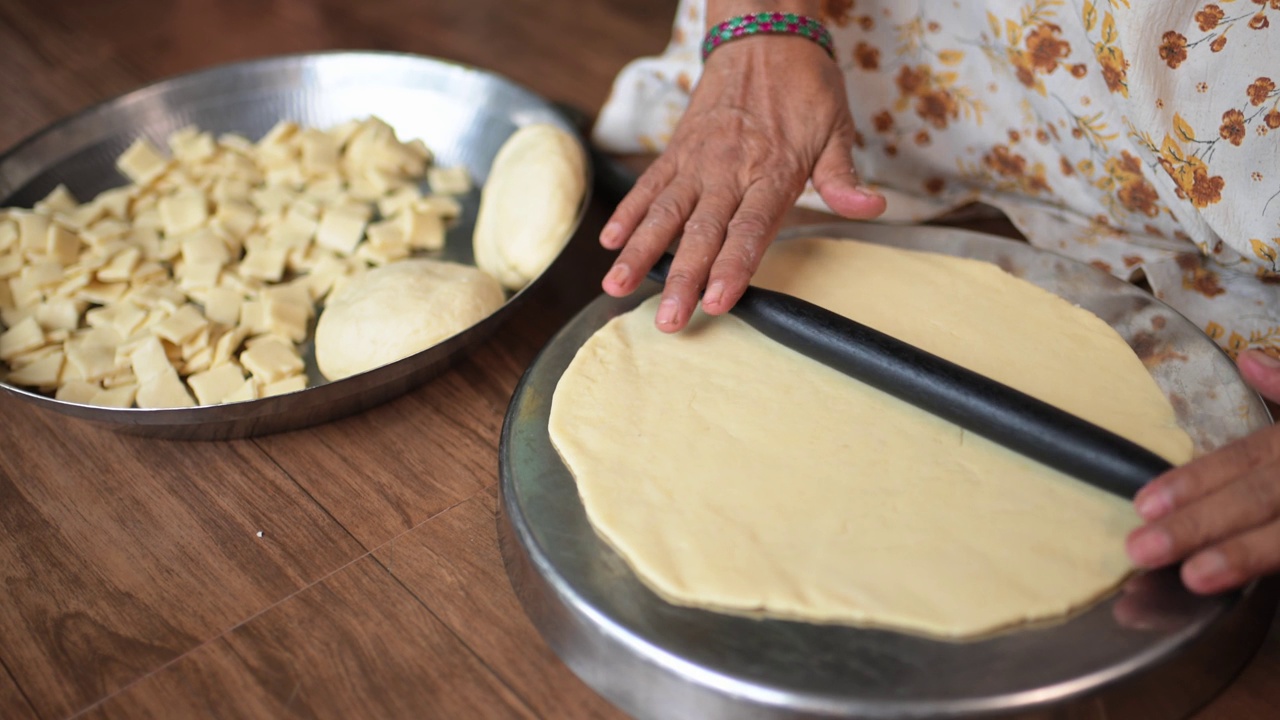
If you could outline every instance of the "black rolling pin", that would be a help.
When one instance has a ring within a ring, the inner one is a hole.
[[[1144,484],[1172,467],[1166,460],[1127,439],[1008,386],[862,324],[797,297],[750,286],[731,312],[765,335],[787,347],[986,438],[1101,489],[1131,499]],[[655,281],[664,283],[672,258],[665,253],[648,276]]]

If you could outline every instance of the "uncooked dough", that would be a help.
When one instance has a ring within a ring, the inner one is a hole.
[[[1139,520],[1127,502],[1058,473],[767,340],[736,318],[697,316],[686,331],[669,337],[653,328],[656,297],[606,325],[583,345],[557,385],[550,414],[550,438],[574,475],[590,522],[649,586],[673,603],[807,620],[883,626],[934,636],[968,638],[1027,621],[1060,616],[1112,590],[1131,570],[1122,541]],[[846,241],[814,239],[779,242],[768,252],[754,283],[805,298],[1022,390],[1126,436],[1177,464],[1190,459],[1192,446],[1164,395],[1122,338],[1099,318],[988,263]]]
[[[585,189],[585,158],[577,139],[551,124],[536,124],[520,128],[501,147],[494,160],[482,194],[473,241],[476,265],[496,277],[506,288],[519,290],[547,268],[568,241]]]
[[[472,326],[500,307],[505,300],[502,288],[494,278],[471,266],[426,259],[411,259],[397,262],[366,272],[350,281],[330,297],[318,321],[315,336],[316,359],[320,372],[330,380],[337,380],[397,361],[434,345]]]

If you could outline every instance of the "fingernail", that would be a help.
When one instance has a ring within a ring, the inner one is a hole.
[[[1280,370],[1280,360],[1266,352],[1261,350],[1247,350],[1246,352],[1254,362],[1271,370]]]
[[[620,224],[613,222],[609,222],[602,230],[600,236],[600,243],[607,248],[613,248],[619,239],[622,231]]]
[[[1221,552],[1214,550],[1209,550],[1196,555],[1186,563],[1183,569],[1184,579],[1187,583],[1201,587],[1209,585],[1225,573],[1227,569],[1226,559]]]
[[[670,326],[675,324],[678,311],[678,301],[673,298],[667,298],[662,301],[658,309],[656,322],[660,326]]]
[[[1172,547],[1172,541],[1167,532],[1157,529],[1146,528],[1137,532],[1128,542],[1128,553],[1133,561],[1140,566],[1149,567],[1158,566],[1166,562]]]
[[[710,285],[705,292],[702,301],[703,307],[718,305],[722,299],[724,294],[724,287],[722,282],[715,282]]]
[[[858,186],[854,191],[864,197],[871,198],[883,198],[883,194],[875,190],[865,186]]]
[[[1168,491],[1161,489],[1152,489],[1140,493],[1135,500],[1135,509],[1142,518],[1149,521],[1157,519],[1169,513],[1172,508],[1172,500]]]
[[[619,264],[614,266],[607,275],[605,279],[606,283],[620,286],[627,280],[630,275],[630,270],[628,266]]]

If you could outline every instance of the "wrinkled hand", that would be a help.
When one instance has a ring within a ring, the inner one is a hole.
[[[1137,493],[1135,507],[1148,524],[1131,533],[1126,546],[1132,560],[1141,567],[1154,568],[1181,562],[1182,582],[1193,592],[1208,594],[1231,589],[1280,569],[1280,425],[1265,429],[1164,474]],[[1246,351],[1239,356],[1238,365],[1245,378],[1267,399],[1280,403],[1280,363],[1258,351]]]
[[[705,286],[701,307],[710,314],[726,313],[740,298],[786,213],[810,179],[830,209],[848,218],[870,219],[884,212],[885,199],[860,185],[851,158],[854,130],[840,70],[817,44],[801,38],[773,36],[741,39],[722,46],[713,53],[668,146],[619,205],[602,232],[600,242],[606,249],[623,249],[601,285],[608,294],[620,297],[635,291],[657,259],[678,236],[680,240],[657,315],[657,328],[672,333],[686,326]]]

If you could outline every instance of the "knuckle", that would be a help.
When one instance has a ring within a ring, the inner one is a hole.
[[[684,217],[674,202],[659,200],[651,205],[646,216],[645,225],[652,228],[664,227],[673,228],[679,226]]]
[[[667,287],[677,291],[687,291],[691,290],[696,291],[700,285],[700,278],[693,272],[686,268],[673,268],[668,275],[666,283]]]
[[[749,242],[757,241],[765,237],[769,231],[770,224],[761,213],[751,211],[740,211],[729,224],[728,228],[730,233]]]
[[[657,172],[651,171],[643,174],[638,178],[632,190],[632,194],[638,194],[651,197],[655,195],[665,188],[666,182],[661,178]]]
[[[746,284],[750,275],[754,273],[758,259],[758,253],[754,252],[753,248],[737,245],[733,247],[724,249],[717,260],[716,267],[717,275],[727,282],[735,284]]]
[[[683,231],[685,235],[693,236],[714,238],[723,236],[725,231],[725,223],[717,219],[704,216],[700,216],[692,218],[684,224]]]

